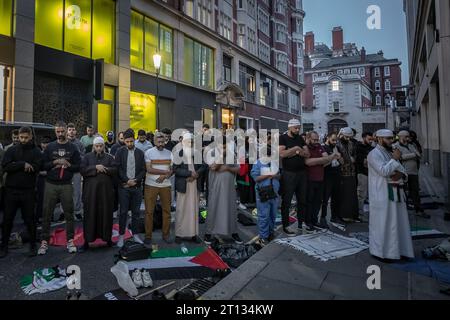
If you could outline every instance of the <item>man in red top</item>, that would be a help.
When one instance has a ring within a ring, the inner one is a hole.
[[[317,132],[311,132],[308,137],[309,142],[308,146],[310,153],[310,158],[306,159],[305,163],[307,167],[308,179],[307,206],[307,212],[308,220],[312,222],[313,226],[308,224],[305,232],[310,233],[314,231],[314,226],[321,228],[326,228],[328,227],[326,219],[321,219],[320,223],[318,223],[318,215],[321,207],[324,182],[324,168],[334,160],[340,159],[340,155],[336,153],[329,155],[320,143],[320,139]]]

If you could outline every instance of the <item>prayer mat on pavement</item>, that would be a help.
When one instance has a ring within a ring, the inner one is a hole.
[[[298,236],[293,238],[281,239],[274,241],[279,244],[287,246],[304,253],[314,258],[326,262],[324,261],[332,260],[351,255],[356,254],[368,248],[367,244],[357,239],[345,237],[328,231],[311,234]]]

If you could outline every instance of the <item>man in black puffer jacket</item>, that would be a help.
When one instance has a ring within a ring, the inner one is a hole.
[[[22,127],[19,132],[20,143],[9,148],[6,152],[2,161],[3,170],[7,175],[5,183],[5,203],[2,236],[2,242],[0,248],[0,258],[6,257],[8,250],[8,244],[16,213],[20,207],[23,219],[27,227],[30,238],[30,256],[36,255],[36,228],[34,212],[35,200],[35,186],[37,178],[42,162],[42,156],[40,151],[32,142],[32,133],[31,129],[27,127]]]

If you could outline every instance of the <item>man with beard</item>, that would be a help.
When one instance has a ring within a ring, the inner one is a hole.
[[[109,154],[110,154],[112,146],[115,144],[114,138],[115,138],[114,132],[112,131],[108,131],[106,134],[105,148],[105,152]]]
[[[357,177],[358,185],[357,189],[358,195],[358,204],[359,214],[361,218],[364,213],[364,203],[368,196],[368,170],[367,157],[369,153],[373,150],[372,144],[373,140],[373,135],[369,132],[364,132],[362,135],[362,142],[357,142],[356,151],[356,161]]]
[[[74,208],[75,216],[76,220],[81,221],[83,218],[82,211],[83,213],[82,193],[82,189],[81,187],[82,183],[81,174],[78,172],[74,173],[72,181],[74,190],[73,194]],[[68,141],[72,143],[77,146],[80,153],[81,158],[83,158],[85,152],[85,148],[82,142],[76,138],[77,134],[77,131],[74,123],[69,123],[67,126]],[[59,220],[62,221],[64,216],[63,212]]]
[[[112,246],[111,235],[112,237],[113,213],[113,203],[110,198],[113,193],[113,180],[117,170],[114,163],[114,158],[105,152],[105,144],[104,139],[100,137],[95,137],[93,144],[93,151],[85,156],[81,162],[80,171],[84,179],[83,188],[83,202],[85,210],[84,229],[84,236],[85,242],[83,248],[85,250],[89,249],[89,244],[99,238],[106,242],[108,246]]]
[[[8,149],[14,146],[19,144],[20,143],[19,138],[19,130],[17,129],[15,129],[11,131],[11,137],[12,143],[6,146],[4,149],[5,152],[9,150]]]
[[[369,178],[369,192],[370,206],[369,237],[370,253],[377,258],[394,260],[398,260],[403,257],[410,258],[414,258],[414,253],[406,203],[406,197],[403,188],[404,183],[403,179],[406,174],[406,169],[400,164],[401,152],[397,149],[393,150],[392,145],[394,137],[393,132],[389,130],[381,130],[377,132],[378,146],[368,154]]]
[[[308,177],[307,206],[306,233],[310,233],[315,230],[314,225],[318,226],[320,228],[329,228],[325,218],[321,218],[318,224],[318,214],[321,208],[324,183],[324,167],[331,163],[334,160],[339,159],[340,155],[337,153],[333,153],[329,156],[320,143],[320,139],[318,133],[313,131],[309,133],[309,144],[308,146],[310,154],[310,158],[304,160],[307,167]]]
[[[65,217],[66,223],[67,245],[67,249],[69,253],[76,253],[77,249],[74,243],[74,214],[73,191],[72,179],[74,173],[79,172],[79,168],[81,160],[80,154],[77,146],[68,141],[67,136],[67,125],[63,122],[58,122],[55,126],[55,132],[57,141],[50,143],[44,153],[44,169],[47,173],[44,195],[44,214],[42,228],[42,238],[41,245],[38,251],[38,255],[45,255],[48,250],[48,242],[50,238],[50,224],[57,202],[61,202]]]
[[[32,142],[32,133],[31,129],[27,127],[22,127],[19,132],[19,144],[13,146],[6,152],[2,161],[2,165],[7,175],[5,183],[5,204],[2,231],[2,242],[0,246],[0,258],[6,257],[8,250],[8,244],[14,221],[17,211],[20,207],[23,219],[27,227],[30,238],[30,256],[36,256],[36,228],[34,212],[35,200],[35,188],[37,177],[42,161],[42,156],[38,148]]]
[[[282,225],[284,233],[289,236],[295,236],[296,233],[288,229],[289,223],[289,212],[293,196],[295,193],[297,201],[297,208],[298,228],[302,231],[302,225],[305,217],[307,190],[307,174],[305,164],[305,158],[311,157],[305,141],[300,135],[300,130],[301,126],[300,121],[296,119],[291,119],[288,124],[288,132],[279,138],[279,148],[283,171],[281,177],[282,203],[281,207]]]
[[[337,146],[338,151],[342,156],[340,160],[341,166],[341,175],[339,207],[339,216],[346,222],[359,222],[358,202],[357,195],[357,186],[355,162],[356,152],[356,147],[351,140],[353,136],[353,132],[351,128],[346,127],[346,128],[341,129],[340,136]]]
[[[117,142],[111,147],[110,154],[113,156],[115,156],[119,148],[125,146],[124,138],[124,134],[123,132],[119,132],[117,138]]]

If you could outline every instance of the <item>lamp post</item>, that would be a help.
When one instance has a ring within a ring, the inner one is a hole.
[[[161,63],[161,56],[159,53],[155,53],[153,56],[153,60],[156,71],[156,101],[157,121],[157,129],[160,130],[160,121],[159,102],[159,78]]]

